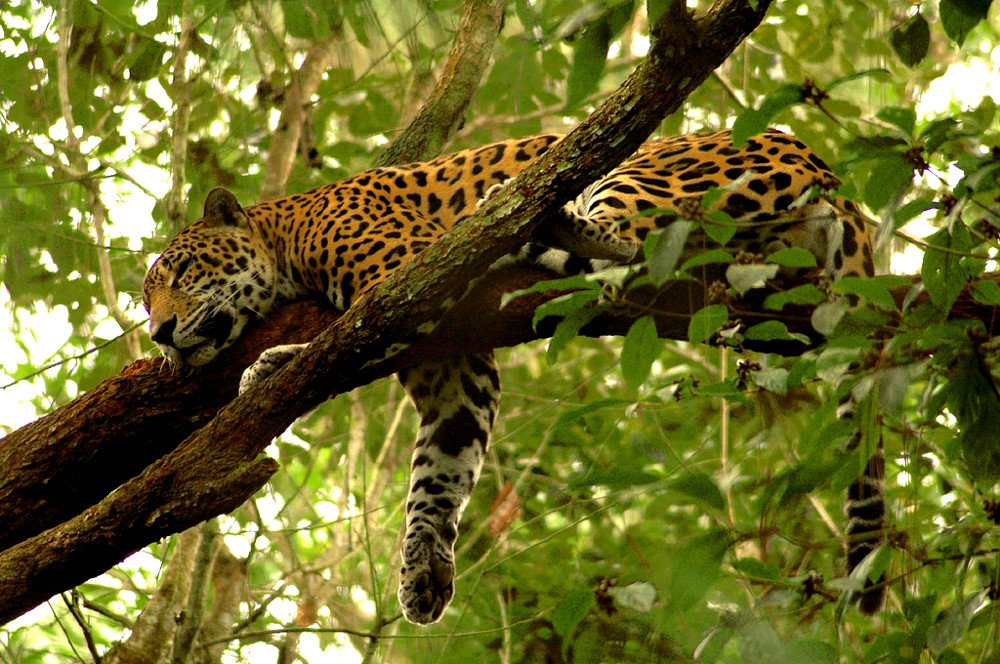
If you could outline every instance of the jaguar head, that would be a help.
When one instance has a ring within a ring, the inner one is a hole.
[[[208,363],[224,348],[238,338],[247,322],[271,309],[276,299],[276,269],[246,213],[231,192],[217,187],[207,195],[203,217],[180,232],[151,266],[143,281],[143,304],[149,314],[149,334],[169,363],[179,366],[200,366]]]

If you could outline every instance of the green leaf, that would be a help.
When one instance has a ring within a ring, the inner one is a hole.
[[[933,303],[945,312],[949,312],[956,298],[961,291],[969,276],[961,261],[965,253],[971,249],[972,241],[964,224],[959,221],[953,225],[952,233],[946,228],[940,230],[927,239],[928,245],[924,257],[921,270],[921,277]]]
[[[837,651],[833,645],[815,638],[805,638],[790,642],[786,650],[787,662],[817,664],[835,664],[839,661]]]
[[[723,246],[730,242],[738,229],[738,224],[732,217],[722,210],[714,209],[705,213],[702,228],[707,236]]]
[[[620,362],[623,376],[627,384],[634,389],[639,388],[648,377],[652,364],[659,356],[663,346],[663,341],[658,337],[655,323],[651,316],[643,316],[632,324],[625,338],[620,358]]]
[[[698,502],[720,511],[725,510],[725,501],[722,493],[713,479],[705,473],[696,471],[690,471],[679,476],[668,484],[668,488],[673,491],[689,497]]]
[[[768,310],[780,311],[786,304],[801,305],[816,305],[827,300],[827,295],[813,284],[804,284],[785,291],[773,293],[767,296],[764,305]]]
[[[920,135],[923,140],[925,152],[929,154],[936,152],[945,142],[954,138],[959,134],[958,129],[958,122],[951,116],[932,121],[921,133]]]
[[[316,3],[305,0],[281,0],[286,30],[291,36],[306,39],[324,38],[330,35],[330,26],[326,18],[325,11]]]
[[[948,646],[966,636],[970,622],[975,613],[983,604],[985,600],[985,590],[968,595],[942,610],[937,619],[927,633],[927,644],[933,654],[938,654]]]
[[[768,255],[765,260],[769,263],[772,263],[791,268],[811,268],[817,266],[816,258],[809,250],[799,247],[788,247],[779,250]]]
[[[619,410],[625,406],[633,404],[633,400],[610,398],[608,399],[601,399],[563,413],[556,422],[556,429],[581,420],[587,415],[601,410],[613,408]]]
[[[729,252],[723,249],[714,249],[697,253],[682,264],[681,271],[686,271],[692,268],[698,267],[709,264],[725,264],[732,263],[734,259],[733,255]]]
[[[649,25],[653,26],[670,4],[670,0],[647,0],[646,5],[647,20]]]
[[[890,30],[890,43],[894,51],[903,63],[908,67],[913,67],[923,60],[929,50],[930,32],[927,20],[918,12]]]
[[[702,209],[706,211],[712,209],[722,198],[726,191],[726,187],[716,186],[712,186],[703,194],[699,202]]]
[[[732,143],[738,147],[744,145],[750,138],[765,131],[771,123],[775,114],[788,107],[803,100],[803,89],[800,85],[786,84],[768,94],[757,109],[749,107],[740,113],[735,120],[732,131]]]
[[[738,559],[732,563],[733,568],[739,572],[752,580],[772,581],[778,581],[782,575],[780,568],[772,563],[765,563],[755,558],[746,557]]]
[[[660,233],[654,247],[647,258],[647,266],[649,275],[655,286],[660,286],[673,274],[678,261],[686,246],[687,239],[693,222],[682,220],[676,220]]]
[[[995,306],[1000,305],[1000,286],[996,282],[984,279],[976,282],[972,290],[972,294],[974,299],[981,304],[988,306]]]
[[[891,106],[882,108],[876,115],[880,119],[899,128],[908,135],[912,134],[914,130],[916,121],[916,114],[915,109]]]
[[[716,529],[692,538],[675,550],[672,560],[672,566],[668,584],[667,598],[671,605],[681,612],[690,609],[702,600],[721,575],[721,563],[726,552],[733,543],[727,531]]]
[[[894,226],[897,229],[918,215],[935,207],[933,199],[926,197],[919,197],[900,206],[895,212],[893,220]]]
[[[769,392],[780,394],[787,394],[787,388],[789,371],[781,367],[776,367],[758,370],[751,373],[751,377],[754,383]]]
[[[592,307],[584,309],[579,309],[571,312],[559,322],[550,339],[546,354],[547,360],[550,364],[554,364],[558,357],[559,352],[573,339],[577,336],[581,328],[601,312],[601,307]]]
[[[986,19],[991,2],[991,0],[940,0],[939,9],[942,24],[946,33],[958,46],[962,46],[969,32],[982,20]]]
[[[348,126],[355,135],[367,137],[395,128],[399,115],[394,103],[385,96],[373,90],[368,90],[364,99],[361,103],[353,106],[348,118]]]
[[[611,37],[610,27],[605,15],[588,25],[581,35],[574,40],[572,64],[567,81],[566,108],[574,108],[598,90],[600,79],[603,73]]]
[[[539,281],[524,289],[516,290],[510,293],[505,293],[501,299],[501,307],[505,306],[512,300],[528,294],[564,291],[591,290],[600,292],[602,285],[588,275],[581,275]]]
[[[743,664],[772,664],[786,661],[785,645],[770,623],[763,619],[753,619],[741,626],[739,630],[741,660]]]
[[[886,311],[894,311],[898,309],[896,302],[890,290],[910,284],[910,280],[905,277],[896,275],[881,275],[876,277],[865,278],[852,276],[844,277],[833,284],[831,289],[834,293],[846,295],[856,295],[864,298],[869,303]]]
[[[828,92],[844,84],[864,78],[889,78],[890,72],[884,68],[871,68],[869,69],[855,71],[844,76],[834,78],[827,84],[826,88]]]
[[[584,308],[599,299],[600,292],[592,290],[580,290],[572,293],[568,293],[553,299],[538,306],[535,311],[532,323],[533,329],[537,330],[538,324],[547,317],[565,317]]]
[[[906,393],[926,369],[926,363],[922,362],[913,363],[876,370],[870,375],[875,382],[875,387],[881,412],[890,413],[896,413],[900,411],[903,399]]]
[[[892,155],[875,162],[864,188],[864,203],[874,210],[882,209],[902,191],[912,185],[913,169],[910,163],[900,156]]]
[[[724,326],[728,319],[728,310],[726,306],[721,304],[716,304],[705,307],[696,312],[691,318],[688,328],[688,340],[692,343],[703,343]]]
[[[811,343],[808,337],[799,333],[790,333],[783,322],[776,320],[769,320],[754,325],[747,329],[744,336],[747,340],[762,341],[773,341],[782,340],[799,341],[806,344]]]
[[[575,589],[568,592],[563,600],[552,613],[551,621],[553,627],[558,634],[564,637],[570,636],[580,622],[596,605],[594,594],[591,590]]]
[[[973,476],[979,481],[993,483],[1000,475],[1000,451],[996,444],[996,433],[1000,428],[1000,400],[991,376],[973,349],[969,348],[958,358],[945,388],[948,408],[956,417],[960,431],[959,444],[963,461]]]
[[[143,40],[143,46],[137,52],[129,68],[129,79],[135,81],[147,81],[161,72],[163,56],[166,51],[166,46],[154,40]]]

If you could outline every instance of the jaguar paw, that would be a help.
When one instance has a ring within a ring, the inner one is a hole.
[[[450,603],[454,594],[455,566],[451,549],[431,533],[424,533],[415,542],[411,541],[404,549],[404,558],[398,591],[398,599],[405,617],[409,622],[417,624],[429,624],[439,620]]]
[[[239,384],[239,394],[243,394],[257,384],[263,381],[281,367],[292,359],[304,348],[307,344],[288,344],[273,347],[263,351],[256,361],[243,371]]]

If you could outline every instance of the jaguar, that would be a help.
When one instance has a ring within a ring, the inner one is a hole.
[[[171,366],[202,367],[239,337],[247,323],[286,302],[320,294],[339,312],[477,210],[483,201],[563,138],[558,134],[543,134],[471,148],[423,162],[372,169],[332,184],[243,208],[233,193],[217,187],[207,195],[203,216],[179,232],[152,264],[143,282],[143,304],[148,312],[150,336]],[[874,274],[868,223],[857,206],[833,194],[839,182],[829,167],[798,138],[770,129],[741,145],[734,145],[730,132],[698,133],[646,141],[636,153],[569,202],[510,260],[534,263],[556,274],[580,273],[637,261],[645,235],[691,213],[710,189],[722,192],[712,204],[740,223],[734,244],[751,253],[768,253],[784,247],[803,247],[814,255],[821,272],[830,278]],[[461,516],[477,481],[497,412],[501,384],[493,353],[468,353],[418,364],[397,374],[420,416],[407,500],[398,597],[406,619],[423,625],[441,618],[454,593],[455,560],[454,551]],[[847,532],[849,565],[856,566],[881,540],[883,512],[880,459],[874,458],[849,491]],[[269,349],[244,373],[240,391],[248,390],[305,346],[290,344]],[[861,605],[872,611],[880,605],[880,587],[869,587]]]

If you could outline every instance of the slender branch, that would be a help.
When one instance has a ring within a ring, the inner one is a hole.
[[[71,598],[62,592],[61,596],[70,613],[74,619],[83,634],[86,644],[95,664],[101,664],[102,660],[97,648],[91,631],[77,605],[75,596]]]
[[[7,389],[21,382],[29,380],[51,369],[73,361],[82,359],[106,347],[114,344],[134,330],[143,325],[146,321],[142,321],[134,324],[119,335],[87,349],[75,355],[59,359],[42,366],[30,373],[22,376],[6,384],[0,385],[0,390]]]
[[[262,200],[270,200],[283,194],[295,160],[307,115],[306,104],[317,91],[323,74],[331,66],[333,39],[322,39],[315,42],[309,49],[299,70],[292,73],[290,82],[285,91],[284,104],[278,125],[274,132],[265,166],[260,196]]]
[[[170,123],[171,143],[170,162],[171,186],[164,198],[164,210],[173,232],[177,232],[182,226],[186,217],[184,186],[186,181],[186,164],[188,149],[189,122],[191,111],[191,82],[187,77],[186,69],[187,57],[192,42],[194,27],[189,0],[183,0],[180,9],[181,30],[173,53],[170,91],[174,106]]]
[[[117,301],[117,291],[111,269],[109,253],[101,247],[105,246],[104,223],[107,217],[107,208],[102,199],[97,181],[91,178],[81,178],[80,183],[85,192],[96,239],[99,283],[105,303],[111,316],[125,333],[124,338],[129,355],[134,359],[140,358],[142,354],[138,333],[131,332],[134,328],[133,323],[120,308]],[[59,13],[59,37],[57,45],[57,84],[60,106],[67,133],[67,155],[75,173],[86,172],[86,163],[76,131],[69,94],[68,52],[70,39],[70,28],[68,22],[66,0],[61,1]]]
[[[187,662],[205,618],[208,601],[208,590],[213,573],[215,554],[218,547],[218,527],[215,520],[209,520],[199,526],[199,540],[193,566],[190,571],[190,587],[182,619],[177,627],[174,640],[172,658],[173,664],[183,664]]]

